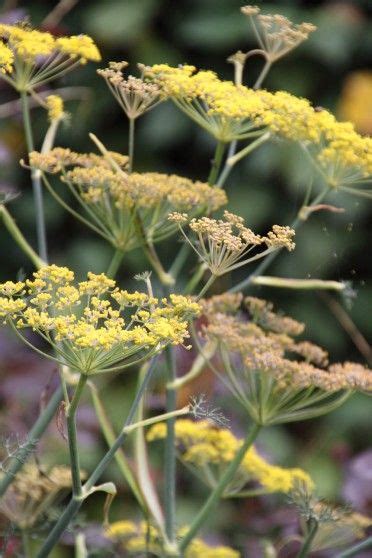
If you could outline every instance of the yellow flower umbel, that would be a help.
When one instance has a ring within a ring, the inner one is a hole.
[[[316,30],[315,25],[308,23],[294,24],[287,18],[279,14],[272,14],[264,15],[260,13],[260,7],[248,5],[241,8],[241,12],[249,18],[256,38],[268,62],[272,63],[284,56],[303,42],[308,39],[309,35]]]
[[[153,244],[170,236],[177,231],[177,225],[167,219],[169,213],[173,211],[187,212],[191,217],[206,212],[213,212],[226,203],[226,195],[221,189],[213,188],[205,183],[178,176],[158,173],[126,173],[127,158],[118,154],[109,153],[110,161],[103,156],[79,154],[60,148],[55,148],[46,155],[35,152],[30,154],[30,165],[41,170],[45,173],[60,173],[61,179],[67,186],[86,212],[88,221],[84,218],[85,222],[114,246],[123,251],[127,251],[147,243]],[[47,187],[56,195],[47,180]]]
[[[74,273],[67,268],[50,265],[33,274],[33,279],[17,283],[7,282],[0,285],[0,317],[5,323],[9,323],[17,334],[30,346],[30,344],[20,332],[25,328],[30,328],[41,336],[54,350],[54,355],[43,354],[48,358],[67,366],[83,375],[90,375],[122,369],[134,363],[151,357],[170,344],[182,344],[189,336],[187,328],[188,320],[198,313],[199,306],[188,298],[177,295],[171,295],[169,301],[165,299],[160,300],[141,292],[129,293],[116,287],[115,281],[102,274],[98,275],[89,272],[86,281],[74,283]]]
[[[195,67],[186,65],[174,68],[164,64],[160,64],[145,68],[145,76],[153,83],[157,84],[165,96],[170,98],[178,107],[200,126],[218,140],[225,143],[235,140],[262,135],[266,131],[258,118],[265,109],[265,104],[256,92],[243,86],[236,86],[232,82],[220,80],[213,71],[200,71],[195,73]]]
[[[66,495],[67,490],[71,489],[72,479],[69,467],[59,466],[52,467],[48,472],[42,471],[36,464],[26,463],[21,472],[16,475],[5,496],[1,499],[0,510],[3,515],[8,518],[11,523],[21,530],[28,530],[40,525],[44,524],[52,505],[57,504],[59,499]]]
[[[233,435],[230,430],[213,426],[209,421],[200,421],[196,422],[186,419],[181,419],[176,422],[175,428],[176,442],[180,460],[212,489],[216,486],[227,467],[243,443]],[[224,491],[224,497],[234,497],[239,496],[241,492],[252,495],[279,492],[287,493],[291,491],[297,482],[302,482],[310,489],[314,486],[309,476],[299,468],[287,469],[272,465],[265,461],[252,446],[245,455],[237,472]],[[150,441],[164,439],[166,435],[166,423],[160,423],[151,427],[146,438]],[[258,483],[259,488],[254,488],[250,491],[245,490],[253,483]]]
[[[327,413],[338,407],[355,391],[372,392],[372,373],[360,364],[353,363],[335,364],[328,367],[327,353],[319,347],[307,342],[296,342],[294,338],[303,332],[304,325],[291,318],[272,312],[272,305],[263,300],[250,297],[244,301],[250,316],[248,321],[238,314],[226,314],[218,311],[208,316],[208,323],[203,330],[207,339],[213,339],[218,345],[220,364],[212,365],[213,369],[230,391],[246,409],[257,425],[270,425],[308,419]],[[297,354],[298,360],[293,358]]]
[[[125,551],[127,556],[142,556],[149,553],[160,558],[164,556],[164,547],[163,542],[156,528],[145,522],[136,523],[128,520],[120,520],[110,524],[105,531],[106,537],[119,545],[121,549]],[[195,538],[189,546],[184,554],[184,558],[240,558],[240,553],[226,546],[209,546],[201,539]],[[179,530],[179,536],[183,536],[187,530],[187,526]]]
[[[44,84],[70,71],[76,67],[89,61],[97,62],[101,59],[100,54],[93,40],[88,35],[82,35],[56,38],[49,33],[35,30],[25,26],[0,24],[0,38],[2,39],[0,51],[0,66],[7,72],[2,77],[18,91],[31,91],[36,87]]]
[[[274,225],[271,231],[264,237],[257,235],[250,229],[245,227],[242,218],[225,210],[223,220],[217,220],[206,217],[191,220],[188,225],[190,229],[196,235],[196,240],[190,240],[184,230],[183,226],[187,220],[187,216],[179,213],[174,213],[169,216],[170,221],[177,223],[184,237],[191,245],[201,260],[211,272],[213,276],[217,277],[264,257],[273,251],[284,247],[291,251],[295,246],[293,240],[294,230],[288,227]],[[265,249],[257,254],[257,247]]]
[[[328,111],[320,110],[314,114],[312,118],[313,126],[319,130],[319,142],[303,142],[302,146],[309,156],[328,187],[336,191],[341,190],[353,194],[371,198],[372,190],[363,189],[363,185],[372,182],[372,137],[364,137],[357,133],[353,125],[349,122],[338,122]]]

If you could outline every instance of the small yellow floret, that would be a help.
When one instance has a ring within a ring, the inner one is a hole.
[[[56,95],[48,95],[45,100],[48,112],[48,117],[50,121],[59,119],[63,116],[64,110],[64,105],[63,100],[60,96]]]

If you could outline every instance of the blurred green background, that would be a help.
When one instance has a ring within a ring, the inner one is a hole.
[[[233,67],[225,61],[235,51],[256,48],[247,19],[240,13],[241,0],[91,0],[77,2],[61,21],[48,22],[47,29],[58,34],[90,34],[98,44],[103,58],[101,65],[88,64],[55,83],[53,87],[71,87],[71,95],[79,98],[65,102],[71,118],[59,133],[57,144],[79,151],[94,150],[87,133],[94,132],[108,148],[126,153],[127,147],[127,124],[125,116],[96,72],[96,67],[105,67],[110,60],[128,60],[135,74],[137,61],[147,64],[163,62],[170,64],[189,63],[203,69],[213,69],[224,79],[233,79]],[[371,90],[372,74],[368,71],[372,50],[371,2],[365,1],[314,2],[281,0],[276,2],[257,2],[264,12],[284,14],[296,22],[309,21],[319,27],[304,44],[275,64],[264,84],[268,90],[285,89],[335,112],[341,119],[355,117],[360,131],[371,134],[371,107],[364,109],[366,87]],[[280,255],[267,273],[286,277],[331,279],[351,281],[356,295],[347,300],[337,299],[366,338],[371,338],[372,262],[370,257],[372,201],[339,194],[328,198],[329,202],[345,209],[345,213],[318,212],[298,232],[295,252]],[[370,406],[368,397],[358,396],[329,417],[286,429],[275,429],[262,436],[263,444],[283,464],[300,463],[313,473],[322,495],[338,499],[343,479],[340,464],[368,446]],[[234,170],[226,183],[230,210],[244,216],[249,227],[261,234],[273,223],[287,224],[292,221],[303,199],[308,167],[299,150],[281,142],[261,147]],[[140,120],[137,129],[135,155],[135,170],[175,173],[206,181],[215,142],[168,102],[162,104]],[[307,337],[327,348],[334,362],[343,359],[364,362],[363,357],[331,311],[325,299],[316,293],[254,288],[252,294],[273,300],[281,310],[307,323]],[[82,274],[89,269],[98,272],[105,270],[111,257],[111,248],[76,222],[46,194],[48,237],[51,261],[72,267]],[[20,115],[16,108],[0,112],[0,187],[4,190],[16,190],[20,195],[8,206],[23,232],[35,244],[31,189],[27,172],[17,163],[25,154]],[[27,18],[38,28],[56,3],[47,1],[9,1],[2,3],[2,21],[15,21]],[[4,229],[0,227],[0,280],[14,277],[20,270],[31,271],[30,265]],[[132,275],[149,267],[138,249],[128,254],[118,276],[120,283],[133,284]],[[46,129],[46,118],[42,109],[34,109],[33,116],[36,145],[40,145]],[[166,266],[170,263],[179,246],[177,238],[158,247]],[[246,85],[252,84],[260,70],[261,60],[252,59],[246,66]],[[14,100],[16,94],[0,81],[0,99],[4,104]],[[107,392],[111,398],[123,380],[116,379]],[[96,448],[85,461],[88,468],[96,455]],[[247,272],[244,267],[237,279],[243,278]]]

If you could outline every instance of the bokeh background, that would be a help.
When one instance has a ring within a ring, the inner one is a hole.
[[[57,2],[9,0],[1,3],[0,20],[7,22],[26,20],[56,34],[91,34],[102,52],[102,68],[111,60],[128,60],[135,74],[137,61],[147,64],[165,62],[174,65],[187,62],[204,69],[214,69],[224,79],[232,79],[233,67],[225,61],[231,53],[256,47],[247,20],[240,13],[240,0],[96,0],[71,2],[71,8],[61,20],[52,11]],[[279,309],[307,323],[307,337],[329,349],[332,360],[355,360],[366,363],[367,349],[362,354],[340,321],[346,312],[364,339],[371,339],[372,262],[370,257],[372,201],[336,193],[328,202],[345,209],[344,213],[318,212],[298,233],[295,253],[280,255],[267,273],[287,277],[350,280],[352,292],[344,299],[305,292],[253,288],[250,293],[273,300]],[[353,120],[361,133],[372,133],[372,72],[368,67],[372,52],[371,2],[280,1],[256,3],[267,13],[282,13],[296,22],[310,21],[319,27],[309,40],[275,65],[263,85],[270,90],[285,89],[335,112],[340,119]],[[260,446],[269,457],[284,465],[301,465],[314,476],[320,495],[336,502],[350,502],[359,512],[372,513],[370,427],[371,401],[361,394],[326,418],[266,431],[261,437]],[[290,224],[302,202],[308,166],[298,149],[277,143],[260,148],[234,170],[228,181],[229,209],[242,215],[253,229],[260,233],[273,223]],[[205,181],[214,149],[213,140],[169,103],[163,103],[138,122],[134,163],[137,170],[176,173]],[[93,151],[87,132],[94,132],[110,149],[127,152],[127,122],[93,64],[89,64],[51,85],[67,94],[66,107],[72,116],[58,135],[58,144],[79,151]],[[0,431],[5,437],[24,434],[56,380],[54,370],[17,344],[10,334],[0,330]],[[20,167],[19,160],[26,155],[21,119],[14,92],[0,80],[0,189],[20,194],[8,206],[25,235],[35,244],[31,188],[27,172]],[[74,268],[79,275],[91,270],[101,273],[111,259],[111,249],[70,217],[47,194],[45,198],[51,261]],[[286,530],[294,528],[292,512],[278,513],[285,501],[272,499],[226,505],[226,514],[219,513],[213,529],[227,536],[224,540],[238,545],[249,556],[260,556],[253,539],[259,534],[277,535],[283,523]],[[0,281],[33,269],[0,223]],[[135,380],[135,373],[114,378],[102,386],[102,396],[110,402],[110,417],[119,425]],[[90,468],[104,448],[88,399],[80,415],[84,467]],[[149,267],[139,249],[128,254],[117,278],[131,286],[134,274]],[[48,450],[53,443],[53,460],[66,460],[65,442],[54,424],[40,450],[42,459],[51,460]],[[190,487],[198,489],[182,472],[181,520],[194,511],[198,503],[190,497]],[[124,487],[113,512],[114,518],[137,515]],[[33,117],[36,145],[40,145],[47,126],[44,111],[35,107]],[[180,246],[175,238],[158,249],[167,266]],[[245,71],[246,84],[253,84],[262,60],[251,59]],[[206,381],[193,389],[207,391],[218,405],[211,375],[206,375]],[[100,519],[99,506],[87,506],[86,518]],[[155,407],[163,405],[161,394],[149,402]],[[218,289],[230,286],[227,279]],[[111,476],[118,476],[113,466]]]

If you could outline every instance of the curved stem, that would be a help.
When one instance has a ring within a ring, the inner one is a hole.
[[[253,424],[242,445],[235,455],[223,474],[216,487],[211,493],[209,497],[193,521],[187,533],[181,542],[180,547],[181,554],[184,552],[200,529],[207,518],[222,496],[225,489],[237,471],[247,451],[253,443],[257,436],[261,428],[261,426],[257,424]]]
[[[306,537],[301,548],[299,554],[298,552],[297,558],[306,558],[311,550],[311,546],[315,536],[318,529],[318,523],[314,519],[310,519],[309,522],[309,526],[308,524],[309,529]]]
[[[36,217],[36,223],[38,246],[38,253],[42,260],[47,261],[47,251],[46,230],[44,213],[43,196],[40,174],[37,170],[33,169],[31,171],[31,178],[32,182]],[[34,145],[28,100],[28,95],[26,91],[20,91],[23,120],[28,153],[34,150]]]
[[[114,457],[116,453],[125,441],[127,437],[127,433],[122,431],[113,444],[110,449],[100,461],[82,488],[83,494],[79,499],[74,495],[70,502],[50,533],[39,552],[36,558],[47,558],[52,550],[58,542],[62,534],[80,508],[84,501],[84,497],[95,484]],[[157,359],[154,357],[145,378],[138,391],[131,406],[129,413],[122,429],[132,424],[134,418],[139,404],[142,398],[156,367]]]
[[[47,264],[41,259],[26,240],[13,218],[4,205],[0,205],[0,216],[2,216],[3,221],[6,228],[20,248],[38,270],[39,269]]]

